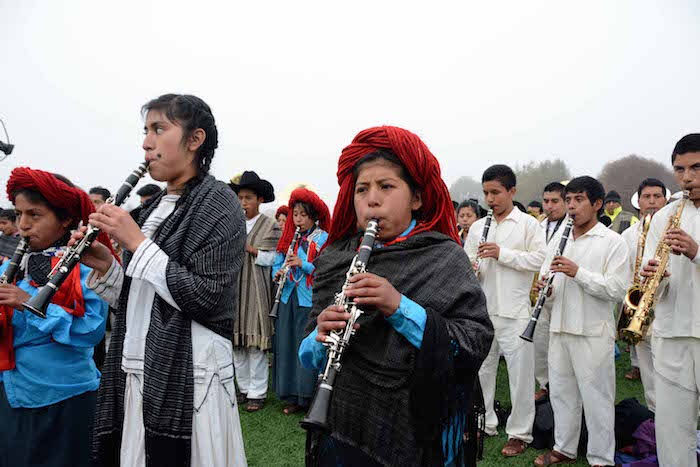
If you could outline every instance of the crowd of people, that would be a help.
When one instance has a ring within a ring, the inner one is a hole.
[[[0,258],[0,466],[247,466],[238,409],[260,412],[271,389],[284,404],[284,414],[308,412],[327,357],[326,346],[346,327],[351,303],[363,310],[344,353],[327,410],[328,430],[309,430],[305,449],[307,466],[476,466],[485,437],[499,433],[495,399],[499,359],[505,359],[512,408],[505,424],[504,458],[523,455],[532,444],[537,400],[549,398],[554,418],[553,447],[535,459],[537,467],[576,461],[584,411],[588,437],[585,455],[590,465],[615,465],[615,342],[619,335],[616,317],[631,284],[663,275],[656,290],[653,325],[632,349],[649,410],[654,413],[659,466],[696,466],[700,347],[700,133],[680,138],[670,155],[673,172],[684,193],[675,200],[655,173],[640,182],[635,201],[639,213],[624,212],[620,195],[588,176],[548,183],[526,208],[516,201],[517,178],[510,166],[494,164],[481,175],[484,200],[452,200],[435,157],[417,135],[389,125],[362,130],[340,153],[337,172],[339,191],[332,215],[324,201],[309,188],[296,188],[272,218],[260,212],[263,205],[275,201],[275,187],[251,169],[225,183],[208,174],[219,140],[211,107],[193,95],[164,94],[144,104],[144,151],[150,177],[166,186],[146,185],[137,192],[141,205],[129,212],[113,202],[111,191],[100,186],[84,191],[63,176],[34,168],[14,168],[5,190],[14,207],[0,211],[0,236],[18,243],[17,250]],[[349,273],[371,219],[379,222],[367,272]],[[92,241],[62,284],[56,284],[52,270],[87,237]],[[539,294],[547,294],[531,343],[522,338]],[[27,302],[48,286],[56,291],[42,316],[32,311]],[[660,244],[671,250],[667,259],[656,254]]]

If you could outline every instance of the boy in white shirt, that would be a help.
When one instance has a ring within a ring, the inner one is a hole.
[[[487,204],[494,212],[486,243],[479,245],[486,219],[480,219],[472,225],[465,243],[465,250],[472,261],[480,257],[479,280],[487,298],[487,309],[495,330],[495,336],[490,351],[479,372],[479,377],[483,391],[486,410],[486,432],[490,435],[497,434],[498,419],[494,410],[494,402],[499,356],[500,351],[505,357],[508,371],[512,405],[513,408],[505,429],[509,439],[502,451],[503,456],[509,457],[521,455],[532,440],[532,427],[535,415],[534,394],[534,347],[518,337],[527,326],[531,313],[529,294],[535,272],[539,271],[545,255],[545,236],[536,219],[514,208],[513,198],[516,192],[516,178],[514,172],[506,165],[494,165],[485,171],[482,178],[482,185]]]
[[[556,238],[549,243],[547,256],[539,276],[545,278],[549,270],[557,274],[552,285],[549,360],[550,398],[555,421],[554,450],[538,456],[534,465],[545,466],[575,461],[581,428],[582,408],[585,412],[588,431],[587,461],[593,466],[614,465],[615,438],[614,433],[615,374],[614,357],[615,326],[613,308],[624,296],[631,277],[627,261],[627,245],[620,235],[598,222],[598,213],[602,207],[605,194],[602,184],[594,178],[584,176],[573,179],[566,187],[566,202],[569,215],[574,218],[574,225],[563,255],[553,257],[560,240]],[[537,287],[543,288],[546,281],[540,280]]]

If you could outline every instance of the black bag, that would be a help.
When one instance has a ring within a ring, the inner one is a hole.
[[[635,398],[627,398],[615,406],[615,429],[616,451],[635,443],[632,435],[643,422],[654,417],[654,413],[644,406]]]

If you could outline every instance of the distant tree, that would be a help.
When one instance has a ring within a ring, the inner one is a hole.
[[[517,186],[516,199],[527,206],[532,200],[541,201],[543,188],[551,182],[559,182],[571,179],[571,173],[565,162],[560,159],[542,161],[540,162],[530,162],[522,166],[516,166],[515,170],[517,181]]]
[[[468,176],[462,176],[453,183],[449,189],[451,197],[454,201],[461,202],[468,199],[478,199],[483,206],[484,197],[481,183],[473,178]]]
[[[633,154],[607,163],[602,169],[598,178],[604,186],[607,191],[615,190],[619,193],[622,199],[623,209],[634,213],[635,210],[631,203],[631,198],[636,191],[642,180],[649,177],[656,178],[662,181],[666,186],[673,193],[680,189],[671,170],[667,166],[653,159],[638,156]]]

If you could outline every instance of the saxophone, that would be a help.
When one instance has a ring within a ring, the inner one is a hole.
[[[666,235],[669,230],[680,226],[682,212],[689,197],[689,191],[684,191],[683,198],[679,203],[673,215],[669,218],[654,255],[653,259],[659,262],[658,268],[654,275],[645,279],[639,288],[635,289],[634,285],[629,289],[625,297],[625,305],[630,311],[629,324],[621,332],[623,339],[633,345],[643,340],[654,319],[654,307],[657,290],[667,268],[672,247],[664,241]]]
[[[630,325],[631,319],[634,314],[634,310],[627,305],[627,302],[634,303],[638,303],[641,297],[642,291],[642,287],[640,275],[645,243],[652,217],[655,212],[651,211],[642,220],[642,227],[637,244],[635,266],[634,270],[633,283],[628,290],[625,299],[622,304],[619,314],[616,328],[618,340],[625,340],[622,331]]]

